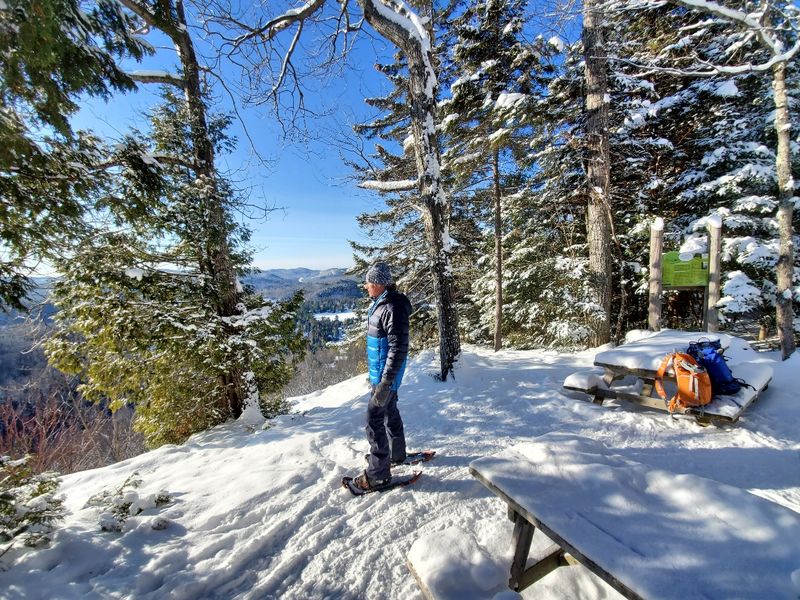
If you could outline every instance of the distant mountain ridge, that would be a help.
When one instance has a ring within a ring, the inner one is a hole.
[[[304,292],[306,301],[313,302],[319,301],[332,302],[344,306],[354,306],[363,295],[359,277],[347,274],[347,270],[343,268],[334,268],[319,270],[304,268],[276,269],[264,270],[247,276],[243,279],[243,283],[250,285],[258,292],[266,297],[277,300],[286,298],[301,290]]]
[[[346,268],[333,268],[318,270],[300,267],[291,269],[273,269],[256,272],[243,278],[243,282],[251,286],[265,297],[276,300],[288,298],[298,291],[303,290],[307,302],[323,302],[327,304],[333,302],[332,309],[353,307],[364,295],[361,285],[361,279],[357,276],[347,274]],[[47,301],[47,296],[57,278],[51,277],[34,277],[34,287],[25,302],[31,307],[39,306],[43,308],[43,316],[49,319],[56,310]],[[0,327],[20,322],[26,316],[13,308],[5,312],[0,310]]]

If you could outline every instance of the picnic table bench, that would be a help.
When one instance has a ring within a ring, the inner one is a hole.
[[[738,488],[694,475],[676,474],[621,458],[599,442],[574,435],[551,433],[512,447],[496,455],[475,460],[469,466],[472,475],[507,504],[509,515],[515,523],[513,533],[514,554],[510,569],[509,587],[519,592],[559,566],[580,563],[628,598],[652,600],[798,598],[800,589],[800,514]],[[409,561],[421,587],[429,598],[438,598],[442,567],[429,568],[426,551],[436,546],[414,545]],[[539,527],[557,546],[556,550],[531,566],[526,565],[534,529]],[[456,577],[457,569],[446,556],[439,555],[435,565],[446,565],[448,580]],[[442,554],[458,544],[439,545],[436,551]],[[479,593],[462,597],[482,597]]]
[[[597,353],[594,359],[596,369],[576,373],[567,377],[563,387],[568,390],[583,392],[593,398],[595,403],[601,404],[607,399],[619,399],[634,402],[647,407],[667,411],[667,403],[654,392],[656,374],[664,357],[675,350],[685,351],[690,342],[702,339],[719,340],[723,349],[729,348],[734,341],[743,346],[744,341],[723,333],[687,332],[671,330],[663,330],[649,336]],[[685,408],[682,412],[692,415],[700,422],[716,420],[735,423],[747,407],[754,402],[771,381],[773,374],[772,368],[764,362],[745,361],[735,363],[731,361],[729,365],[735,377],[744,380],[748,385],[741,388],[736,395],[716,395],[708,405]],[[674,393],[674,374],[669,370],[665,376],[665,387],[669,396]],[[633,385],[611,385],[626,378],[635,380]]]

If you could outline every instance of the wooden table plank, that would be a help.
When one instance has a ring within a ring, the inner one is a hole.
[[[471,462],[470,471],[485,486],[584,565],[627,597],[654,600],[684,600],[691,598],[791,598],[798,595],[791,581],[791,573],[800,567],[800,514],[739,489],[697,476],[671,473],[623,459],[598,442],[569,434],[549,434],[494,455]]]

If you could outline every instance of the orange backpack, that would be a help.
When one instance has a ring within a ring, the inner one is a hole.
[[[655,387],[660,397],[666,401],[666,393],[663,386],[663,378],[668,368],[672,367],[677,385],[677,393],[669,400],[668,409],[671,414],[681,407],[702,406],[712,401],[712,390],[710,378],[705,369],[701,366],[688,353],[674,352],[665,356],[656,374]]]

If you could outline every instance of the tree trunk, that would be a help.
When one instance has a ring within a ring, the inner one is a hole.
[[[587,123],[586,128],[587,157],[586,161],[587,179],[589,190],[586,219],[587,237],[589,256],[589,283],[597,303],[603,310],[601,317],[590,319],[591,345],[595,346],[610,342],[611,277],[612,273],[611,248],[611,217],[608,200],[610,179],[607,86],[607,65],[602,28],[602,15],[597,0],[587,0],[584,5],[583,37],[585,61]]]
[[[502,239],[503,240],[501,194],[499,160],[499,149],[494,149],[493,154],[493,184],[495,251],[495,319],[494,342],[494,351],[502,349],[502,325],[503,303],[503,291],[502,287],[503,273]]]
[[[225,211],[216,178],[214,150],[209,131],[200,78],[200,68],[187,25],[182,0],[177,0],[175,5],[177,21],[175,29],[169,34],[176,46],[183,70],[184,92],[190,115],[190,125],[197,179],[202,183],[202,200],[206,202],[205,211],[206,219],[204,237],[207,246],[198,249],[201,272],[212,279],[215,292],[215,306],[217,314],[222,317],[228,317],[237,313],[238,297],[236,273],[232,262]],[[244,407],[246,385],[243,377],[244,369],[233,367],[219,377],[225,390],[226,407],[222,407],[234,418],[239,418]]]
[[[448,224],[449,218],[449,205],[441,185],[439,145],[436,130],[436,95],[437,83],[431,53],[431,41],[427,31],[420,25],[420,19],[401,6],[381,4],[380,10],[376,5],[382,0],[358,0],[367,21],[377,32],[400,48],[408,59],[409,79],[408,92],[415,154],[420,188],[420,203],[432,267],[439,336],[440,362],[440,376],[443,381],[450,375],[460,352],[460,341],[457,312],[454,300]],[[389,18],[387,12],[392,12],[396,18]]]
[[[794,254],[793,243],[793,197],[794,193],[791,173],[790,136],[791,125],[786,87],[786,62],[779,62],[773,68],[773,91],[776,110],[775,117],[775,126],[777,138],[776,168],[779,206],[777,215],[780,243],[777,265],[776,327],[779,335],[782,357],[785,361],[796,349],[794,333],[793,288]]]

